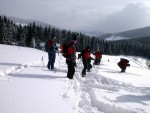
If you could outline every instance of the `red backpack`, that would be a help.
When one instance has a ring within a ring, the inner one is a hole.
[[[94,54],[96,58],[96,59],[101,58],[102,54],[101,56],[101,52],[97,51],[98,52],[94,52],[96,53]]]
[[[90,58],[90,52],[86,49],[85,49],[81,51],[82,58],[86,60]]]
[[[53,42],[54,41],[48,40],[45,44],[45,48],[46,52],[48,52]]]
[[[48,40],[47,44],[49,48],[52,44],[52,41],[50,40]]]
[[[61,46],[61,50],[62,56],[65,56],[63,57],[68,58],[70,56],[68,52],[68,49],[70,46],[71,45],[64,42],[62,42]]]

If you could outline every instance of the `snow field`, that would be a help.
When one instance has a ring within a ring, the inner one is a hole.
[[[81,77],[81,72],[83,68],[82,62],[78,61],[77,62],[76,72],[73,80],[66,79],[67,67],[64,58],[59,54],[56,55],[56,60],[55,65],[56,71],[50,71],[46,68],[47,60],[47,53],[40,51],[35,49],[4,45],[0,45],[0,51],[1,53],[5,51],[5,54],[0,55],[0,112],[3,113],[149,113],[150,111],[150,84],[149,82],[150,78],[149,74],[150,70],[146,66],[146,60],[141,58],[136,58],[131,56],[115,56],[103,55],[102,61],[100,66],[95,67],[94,66],[90,73],[88,71],[86,77]],[[121,57],[129,58],[131,66],[127,68],[126,73],[120,73],[120,68],[116,65]]]

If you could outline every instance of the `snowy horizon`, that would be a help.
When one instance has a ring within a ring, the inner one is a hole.
[[[119,36],[115,36],[113,35],[109,37],[104,40],[111,41],[121,40],[130,39],[125,37]]]
[[[102,55],[102,61],[100,66],[93,66],[91,72],[87,72],[86,78],[81,77],[81,73],[83,66],[81,60],[77,60],[77,65],[75,74],[73,80],[70,80],[66,77],[67,73],[67,66],[65,62],[65,58],[61,56],[61,54],[56,53],[56,58],[55,67],[56,71],[51,71],[46,68],[47,62],[47,53],[43,51],[32,48],[23,47],[7,45],[0,44],[0,104],[0,113],[150,113],[150,74],[149,76],[150,70],[147,66],[147,64],[150,60],[139,57],[133,56],[118,56]],[[120,73],[120,68],[116,65],[122,57],[128,59],[131,66],[126,69],[126,73]]]

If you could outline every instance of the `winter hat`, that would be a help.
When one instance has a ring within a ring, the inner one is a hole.
[[[51,39],[55,39],[56,35],[54,34],[52,34],[51,37]]]
[[[85,47],[88,49],[90,49],[90,46]]]
[[[73,40],[77,41],[77,36],[75,34],[73,37]]]
[[[73,35],[73,37],[71,41],[72,44],[75,44],[77,42],[77,38],[76,35]]]

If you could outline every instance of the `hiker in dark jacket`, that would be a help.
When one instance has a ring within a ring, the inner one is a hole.
[[[121,72],[125,72],[126,71],[126,67],[129,66],[130,66],[129,61],[129,60],[122,58],[121,58],[119,63],[118,61],[118,65],[121,69]]]
[[[45,44],[45,49],[47,53],[48,51],[48,61],[47,68],[51,70],[54,70],[54,66],[56,55],[56,53],[58,49],[56,46],[55,40],[56,42],[56,37],[53,33],[51,36],[51,40],[50,38]]]
[[[77,40],[76,36],[74,36],[70,43],[71,43],[69,47],[68,48],[68,58],[67,56],[66,61],[68,69],[67,76],[69,79],[73,79],[74,73],[75,73],[76,59],[76,50],[75,45],[77,41]]]
[[[92,67],[91,63],[90,65],[92,59],[93,59],[90,55],[90,46],[88,46],[83,50],[81,52],[83,65],[84,67],[82,71],[82,77],[85,77],[86,75],[86,70],[89,71],[90,71],[90,70]]]

